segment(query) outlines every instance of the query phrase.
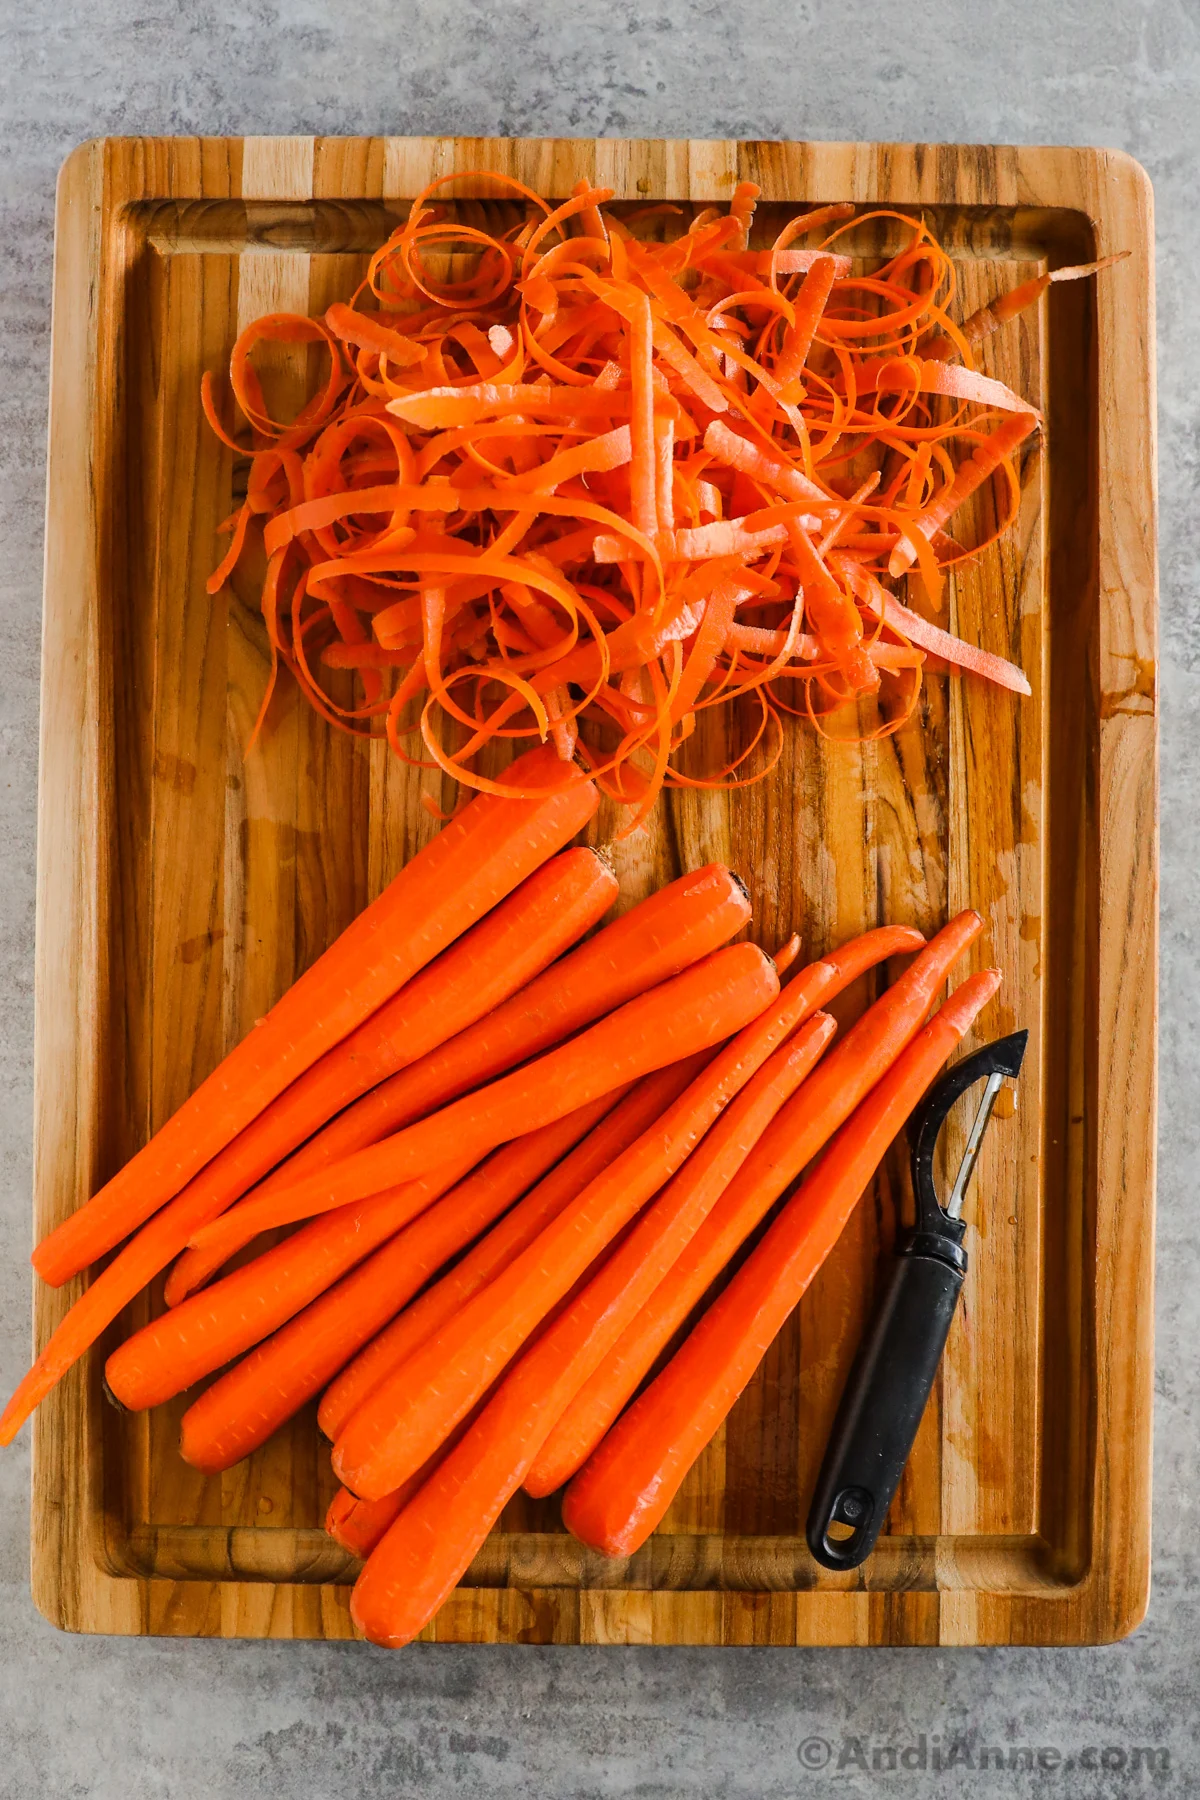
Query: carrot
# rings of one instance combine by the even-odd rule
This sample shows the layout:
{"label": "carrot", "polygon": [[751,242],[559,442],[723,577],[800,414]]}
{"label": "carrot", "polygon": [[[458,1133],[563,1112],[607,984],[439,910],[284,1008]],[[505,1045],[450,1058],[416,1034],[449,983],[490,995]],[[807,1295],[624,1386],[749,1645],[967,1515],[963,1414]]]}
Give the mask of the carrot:
{"label": "carrot", "polygon": [[121,1241],[170,1199],[297,1077],[569,840],[595,812],[599,795],[587,782],[537,798],[558,765],[552,751],[538,749],[512,766],[510,782],[531,797],[500,802],[488,796],[472,802],[394,878],[384,891],[290,989],[147,1144],[102,1190],[40,1243],[32,1257],[39,1276],[57,1287]]}
{"label": "carrot", "polygon": [[339,1545],[362,1561],[366,1560],[381,1541],[409,1498],[420,1489],[424,1475],[423,1470],[401,1489],[379,1502],[364,1502],[347,1489],[339,1487],[327,1512],[324,1529]]}
{"label": "carrot", "polygon": [[[349,1107],[257,1187],[255,1200],[282,1192],[318,1170],[325,1169],[557,1043],[628,1000],[681,972],[735,935],[751,917],[745,886],[724,866],[712,864],[678,878],[611,923],[483,1019]],[[166,1297],[171,1306],[184,1297],[209,1261],[183,1259],[168,1279]]]}
{"label": "carrot", "polygon": [[[326,1515],[325,1529],[344,1547],[363,1558],[371,1553],[410,1498],[422,1487],[439,1465],[468,1433],[491,1400],[494,1389],[488,1392],[452,1431],[422,1467],[398,1489],[376,1502],[364,1502],[343,1486],[335,1495]],[[543,1323],[535,1337],[540,1337],[572,1305],[596,1270],[606,1259],[602,1256],[580,1279]],[[661,1080],[661,1073],[650,1081]]]}
{"label": "carrot", "polygon": [[534,1244],[374,1390],[346,1425],[333,1450],[334,1471],[343,1483],[366,1498],[377,1498],[405,1480],[483,1393],[563,1294],[666,1180],[670,1179],[717,1119],[726,1103],[745,1086],[769,1055],[813,1010],[807,990],[795,983],[732,1039],[651,1130],[645,1133],[544,1230]]}
{"label": "carrot", "polygon": [[583,1542],[610,1555],[632,1555],[662,1519],[692,1463],[732,1408],[765,1352],[828,1255],[887,1148],[950,1053],[1001,983],[998,970],[971,976],[917,1036],[852,1115],[761,1242],[662,1373],[614,1427],[568,1488],[563,1505],[564,1524]]}
{"label": "carrot", "polygon": [[[556,1052],[336,1168],[316,1180],[315,1205],[302,1186],[274,1199],[266,1224],[300,1218],[303,1206],[348,1218],[354,1203],[387,1190],[396,1227],[424,1209],[445,1187],[430,1191],[431,1172],[454,1166],[457,1179],[490,1148],[547,1125],[648,1071],[712,1045],[756,1015],[779,989],[773,964],[751,944],[729,947],[628,1005]],[[109,1358],[107,1373],[111,1391],[128,1406],[146,1406],[179,1391],[260,1339],[296,1310],[291,1283],[282,1293],[263,1282],[258,1260],[190,1298],[134,1335]]]}
{"label": "carrot", "polygon": [[[586,1460],[674,1334],[770,1208],[854,1110],[912,1038],[952,966],[982,927],[977,914],[964,912],[939,933],[894,985],[856,1023],[774,1121],[652,1298],[558,1422],[529,1473],[530,1491],[542,1495],[562,1485]],[[839,981],[822,995],[827,998],[879,959],[887,933],[871,932],[823,959],[840,970]]]}
{"label": "carrot", "polygon": [[[376,1502],[364,1502],[344,1487],[339,1489],[326,1513],[326,1529],[339,1543],[364,1558],[370,1554],[408,1501],[422,1487],[436,1469],[466,1435],[489,1404],[496,1387],[491,1388],[449,1434],[423,1466],[398,1489]],[[536,1343],[572,1305],[597,1271],[604,1266],[610,1252],[605,1252],[588,1268],[533,1334]],[[694,1071],[704,1058],[693,1058],[671,1073],[684,1074]],[[662,1071],[638,1086],[645,1090],[655,1083],[664,1092]],[[628,1235],[628,1227],[615,1241],[619,1247]]]}
{"label": "carrot", "polygon": [[[400,1068],[409,1066],[502,1003],[598,921],[615,896],[618,885],[609,865],[592,850],[576,847],[545,865],[447,952],[295,1083],[188,1186],[217,1191],[209,1218],[196,1218],[191,1243],[204,1246],[188,1252],[171,1275],[168,1305],[192,1291],[256,1234],[253,1225],[243,1225],[244,1207],[226,1211],[231,1188],[235,1199],[339,1111]],[[259,1197],[252,1195],[248,1203],[251,1218]],[[211,1219],[224,1214],[218,1227]]]}
{"label": "carrot", "polygon": [[[0,1445],[10,1444],[30,1414],[128,1304],[180,1251],[202,1217],[201,1204],[207,1205],[207,1191],[200,1200],[188,1186],[149,1220],[87,1287],[54,1332],[0,1416]],[[401,1195],[380,1194],[380,1205],[368,1217],[385,1220],[384,1238],[400,1228],[410,1215],[407,1206],[422,1206],[424,1189],[409,1184]],[[360,1231],[355,1227],[349,1236],[351,1251],[360,1245]],[[336,1242],[343,1220],[337,1220],[327,1240]],[[353,1255],[328,1278],[332,1280],[357,1258]],[[304,1290],[297,1306],[312,1297]],[[363,1253],[382,1241],[376,1236]]]}
{"label": "carrot", "polygon": [[[242,1203],[237,1221],[236,1243],[267,1229],[341,1206],[434,1167],[455,1151],[473,1150],[476,1157],[519,1133],[532,1130],[645,1073],[715,1044],[755,1016],[779,989],[774,967],[754,945],[728,946],[646,994],[639,995],[574,1038],[514,1072],[289,1189]],[[211,1245],[227,1222],[218,1220],[203,1236]],[[227,1238],[222,1237],[221,1258],[230,1253]]]}
{"label": "carrot", "polygon": [[127,1338],[107,1359],[104,1375],[112,1397],[131,1410],[141,1410],[172,1396],[263,1339],[355,1265],[464,1179],[480,1158],[462,1155],[411,1181],[403,1182],[319,1218]]}
{"label": "carrot", "polygon": [[486,1396],[460,1423],[422,1467],[398,1489],[376,1502],[365,1502],[342,1486],[336,1492],[326,1514],[325,1529],[341,1545],[364,1559],[371,1553],[410,1498],[417,1492],[438,1465],[463,1438],[487,1403]]}
{"label": "carrot", "polygon": [[229,1467],[260,1445],[314,1394],[456,1253],[496,1220],[524,1190],[592,1130],[614,1099],[610,1095],[505,1146],[217,1379],[183,1415],[180,1447],[184,1460],[210,1473]]}
{"label": "carrot", "polygon": [[[573,848],[552,859],[382,1007],[285,1090],[169,1203],[177,1210],[182,1231],[175,1248],[182,1249],[192,1235],[226,1209],[338,1112],[398,1069],[409,1066],[501,1004],[594,925],[615,898],[618,883],[604,859],[591,849]],[[219,1264],[203,1265],[203,1259],[186,1257],[167,1284],[169,1305],[206,1279]]]}
{"label": "carrot", "polygon": [[801,947],[801,941],[799,934],[793,933],[780,947],[773,955],[777,973],[782,976],[794,964],[800,953]]}
{"label": "carrot", "polygon": [[500,1384],[462,1440],[435,1468],[421,1489],[408,1500],[356,1586],[351,1606],[355,1622],[372,1640],[393,1644],[410,1640],[433,1615],[464,1572],[567,1402],[653,1289],[784,1100],[803,1079],[836,1028],[829,1015],[817,1014],[762,1066],[613,1255]]}
{"label": "carrot", "polygon": [[329,1438],[336,1438],[356,1409],[388,1375],[494,1277],[503,1271],[574,1198],[674,1102],[708,1059],[705,1052],[642,1078],[607,1114],[588,1136],[459,1262],[361,1350],[330,1385],[321,1401],[317,1422]]}
{"label": "carrot", "polygon": [[944,526],[955,511],[1016,450],[1037,424],[1036,413],[1021,413],[1006,418],[958,468],[952,480],[946,483],[931,503],[905,527],[900,543],[891,551],[887,571],[894,579],[902,574],[920,554],[920,545],[913,537],[914,532],[927,541]]}
{"label": "carrot", "polygon": [[370,1555],[413,1493],[418,1490],[424,1478],[424,1471],[420,1471],[404,1487],[376,1502],[363,1501],[343,1487],[339,1488],[329,1506],[324,1523],[326,1532],[338,1543],[353,1554],[364,1559]]}
{"label": "carrot", "polygon": [[[396,1490],[375,1502],[364,1502],[343,1486],[335,1495],[326,1515],[325,1528],[339,1543],[364,1559],[371,1553],[410,1498],[422,1487],[438,1466],[466,1436],[489,1403],[495,1390],[494,1386],[459,1423],[420,1469]],[[548,1316],[535,1335],[536,1342],[575,1301],[595,1271],[607,1259],[603,1255],[585,1273]]]}

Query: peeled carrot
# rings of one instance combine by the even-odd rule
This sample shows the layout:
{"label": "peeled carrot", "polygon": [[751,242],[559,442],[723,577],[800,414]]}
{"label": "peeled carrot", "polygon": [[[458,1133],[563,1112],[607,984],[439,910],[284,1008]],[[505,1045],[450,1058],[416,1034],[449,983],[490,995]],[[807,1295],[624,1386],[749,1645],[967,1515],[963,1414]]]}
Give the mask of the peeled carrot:
{"label": "peeled carrot", "polygon": [[[459,1423],[422,1467],[398,1489],[375,1502],[364,1501],[342,1486],[335,1495],[326,1514],[325,1528],[336,1541],[363,1559],[370,1555],[405,1505],[470,1430],[493,1396],[489,1391]],[[535,1342],[573,1302],[606,1259],[604,1255],[585,1273],[543,1323],[535,1337]],[[661,1083],[664,1072],[660,1072],[639,1086],[644,1088],[651,1083]],[[701,1059],[693,1058],[688,1063],[694,1065]]]}
{"label": "peeled carrot", "polygon": [[[170,1339],[177,1358],[170,1368],[156,1357],[154,1323],[113,1353],[105,1372],[113,1396],[135,1409],[156,1404],[271,1334],[467,1174],[471,1161],[462,1157],[445,1169],[325,1215],[171,1314],[176,1334]],[[554,1131],[540,1134],[532,1167],[518,1148],[492,1172],[509,1182],[509,1199],[545,1165],[546,1148],[554,1148]]]}
{"label": "peeled carrot", "polygon": [[547,1227],[531,1247],[375,1389],[350,1420],[334,1446],[333,1467],[341,1482],[366,1498],[377,1498],[405,1480],[474,1404],[571,1285],[665,1181],[675,1174],[732,1098],[811,1009],[807,994],[792,985],[727,1044],[666,1114]]}
{"label": "peeled carrot", "polygon": [[[481,795],[454,818],[290,989],[147,1144],[103,1189],[44,1239],[33,1254],[34,1267],[44,1280],[59,1286],[117,1244],[173,1196],[298,1076],[576,834],[594,813],[600,797],[592,784],[580,783],[539,798],[503,800]],[[538,747],[511,767],[511,783],[534,792],[558,776],[554,751]]]}
{"label": "peeled carrot", "polygon": [[608,1095],[548,1126],[506,1145],[217,1379],[183,1415],[180,1450],[186,1462],[211,1473],[228,1467],[253,1451],[310,1398],[454,1255],[486,1228],[597,1124],[614,1099]]}
{"label": "peeled carrot", "polygon": [[[262,1231],[338,1207],[437,1165],[453,1151],[472,1149],[476,1156],[520,1133],[544,1125],[615,1087],[715,1043],[754,1017],[779,989],[774,966],[754,945],[729,946],[647,993],[638,996],[573,1039],[501,1079],[289,1189],[243,1203],[237,1224],[241,1241]],[[206,1241],[214,1243],[225,1221],[206,1227]]]}
{"label": "peeled carrot", "polygon": [[422,1470],[404,1487],[376,1502],[363,1501],[343,1487],[339,1488],[329,1506],[324,1523],[326,1532],[351,1553],[364,1559],[371,1554],[412,1494],[416,1492],[423,1478]]}
{"label": "peeled carrot", "polygon": [[828,1255],[887,1148],[950,1053],[999,986],[1000,972],[992,970],[970,977],[918,1035],[852,1115],[761,1242],[658,1378],[613,1428],[566,1491],[563,1522],[581,1541],[614,1557],[632,1554],[662,1519],[692,1463],[730,1411],[772,1341]]}
{"label": "peeled carrot", "polygon": [[[375,1502],[364,1501],[344,1487],[338,1490],[326,1514],[325,1529],[343,1546],[364,1559],[369,1556],[410,1498],[418,1492],[439,1465],[465,1437],[492,1399],[492,1389],[459,1423],[420,1469],[396,1490]],[[604,1260],[602,1255],[551,1313],[535,1335],[535,1341],[570,1306]],[[661,1081],[661,1073],[649,1081]]]}
{"label": "peeled carrot", "polygon": [[[122,1310],[182,1248],[195,1223],[194,1200],[186,1190],[154,1216],[84,1290],[15,1391],[0,1418],[0,1445],[9,1443],[36,1406]],[[280,1258],[289,1261],[289,1280],[301,1282],[298,1308],[348,1267],[398,1229],[425,1203],[426,1189],[420,1184],[404,1184],[400,1190],[375,1196],[375,1201],[347,1210],[354,1217],[348,1233],[344,1216],[335,1215],[321,1238],[299,1235],[294,1241],[302,1257],[311,1243],[315,1255],[328,1249],[335,1259],[333,1272],[311,1289],[303,1285],[316,1271],[292,1268],[290,1245],[278,1246],[279,1256],[267,1266],[268,1279],[275,1281]],[[371,1228],[381,1233],[367,1240]]]}
{"label": "peeled carrot", "polygon": [[324,1523],[326,1532],[345,1549],[365,1560],[377,1546],[408,1501],[420,1488],[429,1473],[423,1468],[399,1489],[378,1501],[370,1502],[362,1500],[344,1487],[339,1488],[329,1506]]}
{"label": "peeled carrot", "polygon": [[506,1268],[573,1199],[673,1103],[705,1064],[709,1053],[703,1053],[642,1078],[606,1115],[587,1137],[459,1262],[361,1350],[330,1385],[321,1401],[317,1422],[329,1438],[336,1438],[359,1405],[427,1338],[454,1316],[470,1297]]}
{"label": "peeled carrot", "polygon": [[[453,1166],[456,1180],[490,1148],[551,1123],[646,1072],[718,1042],[758,1013],[779,988],[773,965],[754,945],[731,946],[621,1009],[559,1051],[339,1167],[319,1179],[317,1201],[331,1198],[335,1219],[351,1216],[355,1202],[387,1190],[394,1210],[406,1208],[391,1229],[422,1211],[445,1187],[429,1190],[432,1173]],[[262,1258],[200,1292],[137,1332],[108,1359],[109,1388],[128,1406],[145,1406],[176,1393],[266,1335],[296,1311],[294,1277],[281,1292],[263,1282]],[[283,1205],[288,1195],[278,1196],[272,1222],[303,1216]],[[329,1284],[325,1278],[299,1304]]]}
{"label": "peeled carrot", "polygon": [[112,1396],[133,1411],[161,1403],[262,1340],[464,1178],[480,1158],[463,1154],[416,1179],[398,1184],[321,1217],[133,1334],[107,1358],[105,1378]]}
{"label": "peeled carrot", "polygon": [[[168,1305],[192,1291],[257,1234],[241,1206],[227,1211],[228,1198],[236,1198],[338,1112],[400,1068],[410,1066],[505,1001],[599,920],[615,898],[618,883],[606,861],[589,848],[574,848],[552,860],[293,1085],[188,1185],[191,1189],[216,1191],[209,1219],[196,1219],[191,1240],[197,1247],[183,1256],[169,1283]],[[259,1197],[253,1193],[247,1203],[250,1220]]]}
{"label": "peeled carrot", "polygon": [[829,1015],[816,1014],[793,1041],[778,1048],[729,1106],[691,1157],[581,1293],[504,1378],[458,1446],[437,1465],[422,1488],[409,1499],[357,1583],[351,1605],[355,1623],[374,1641],[392,1644],[410,1641],[432,1616],[456,1584],[516,1488],[559,1413],[654,1287],[784,1100],[803,1079],[836,1028]]}
{"label": "peeled carrot", "polygon": [[[640,1314],[564,1413],[532,1466],[527,1484],[532,1494],[547,1494],[563,1484],[584,1463],[677,1330],[775,1202],[848,1117],[912,1039],[951,968],[982,927],[978,915],[967,912],[944,928],[830,1053],[762,1137],[727,1190]],[[839,968],[841,988],[877,960],[886,932],[871,932],[823,959]]]}
{"label": "peeled carrot", "polygon": [[[417,1061],[506,1001],[594,925],[615,899],[618,884],[606,860],[588,848],[571,848],[548,862],[361,1025],[296,1080],[186,1185],[170,1204],[178,1217],[178,1250],[336,1114],[394,1072]],[[220,1264],[186,1256],[168,1283],[168,1305],[201,1284]]]}
{"label": "peeled carrot", "polygon": [[[598,922],[614,899],[618,880],[595,850],[566,850],[539,869],[495,909],[296,1080],[192,1178],[158,1216],[170,1229],[152,1236],[158,1263],[150,1268],[145,1254],[133,1257],[116,1281],[111,1267],[102,1273],[103,1293],[92,1282],[90,1307],[109,1309],[100,1329],[204,1226],[217,1217],[332,1116],[399,1067],[415,1062],[509,997]],[[200,1258],[186,1258],[167,1278],[167,1305],[173,1305],[213,1273]]]}
{"label": "peeled carrot", "polygon": [[[675,975],[732,938],[751,916],[745,886],[725,866],[712,864],[678,878],[618,918],[471,1027],[351,1105],[257,1187],[255,1200],[290,1189],[306,1176],[327,1168],[566,1038],[600,1016]],[[170,1306],[184,1297],[210,1258],[182,1259],[167,1281],[166,1298]]]}
{"label": "peeled carrot", "polygon": [[[335,1495],[326,1514],[325,1529],[345,1548],[365,1559],[382,1539],[399,1513],[470,1430],[493,1396],[488,1392],[455,1428],[422,1467],[398,1489],[375,1502],[363,1501],[343,1486]],[[572,1303],[590,1279],[597,1265],[593,1265],[549,1316],[540,1329],[543,1334]],[[663,1071],[648,1081],[660,1082]]]}

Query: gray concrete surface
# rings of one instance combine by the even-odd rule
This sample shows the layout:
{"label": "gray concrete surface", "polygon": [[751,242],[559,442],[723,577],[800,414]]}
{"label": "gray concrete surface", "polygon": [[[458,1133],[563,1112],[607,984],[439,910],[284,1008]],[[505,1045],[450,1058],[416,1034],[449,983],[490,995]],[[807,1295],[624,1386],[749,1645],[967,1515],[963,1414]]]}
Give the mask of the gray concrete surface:
{"label": "gray concrete surface", "polygon": [[[1200,1233],[1196,1209],[1200,987],[1194,880],[1200,846],[1200,702],[1193,684],[1200,661],[1200,342],[1194,325],[1200,280],[1196,203],[1200,137],[1200,8],[1195,0],[992,0],[992,4],[856,0],[555,0],[23,0],[0,0],[0,759],[0,1391],[9,1392],[26,1360],[38,641],[53,198],[56,167],[76,142],[100,133],[445,132],[919,139],[1114,145],[1134,153],[1154,178],[1158,208],[1163,617],[1163,995],[1154,1592],[1148,1623],[1126,1644],[1093,1652],[733,1652],[444,1649],[390,1656],[360,1647],[81,1640],[55,1634],[32,1609],[27,1585],[27,1444],[0,1457],[0,1795],[1,1799],[202,1800],[436,1796],[753,1796],[910,1793],[1100,1796],[1200,1793],[1198,1576]],[[969,1744],[1004,1742],[1057,1749],[1063,1766],[1027,1772],[836,1770],[848,1735],[870,1746],[965,1734]],[[1132,1753],[1138,1745],[1166,1749],[1170,1770],[1150,1775]],[[1078,1760],[1085,1747],[1112,1748],[1112,1767],[1088,1771]],[[832,1744],[834,1767],[808,1770],[822,1754],[812,1738]]]}

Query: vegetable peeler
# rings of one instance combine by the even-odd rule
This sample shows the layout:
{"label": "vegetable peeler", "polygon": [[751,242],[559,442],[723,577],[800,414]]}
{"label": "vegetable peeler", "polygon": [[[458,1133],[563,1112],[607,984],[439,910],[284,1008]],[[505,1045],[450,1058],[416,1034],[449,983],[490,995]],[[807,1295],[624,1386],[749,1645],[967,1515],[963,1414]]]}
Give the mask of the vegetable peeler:
{"label": "vegetable peeler", "polygon": [[[963,1203],[995,1102],[1006,1078],[1018,1077],[1029,1036],[1024,1029],[980,1048],[946,1072],[914,1113],[908,1129],[917,1225],[899,1250],[882,1305],[869,1328],[844,1391],[819,1476],[807,1524],[807,1541],[813,1557],[826,1568],[842,1571],[857,1567],[872,1552],[907,1462],[938,1370],[969,1262],[963,1246]],[[939,1201],[933,1178],[934,1150],[943,1125],[956,1101],[981,1079],[987,1082],[952,1189],[944,1205]]]}

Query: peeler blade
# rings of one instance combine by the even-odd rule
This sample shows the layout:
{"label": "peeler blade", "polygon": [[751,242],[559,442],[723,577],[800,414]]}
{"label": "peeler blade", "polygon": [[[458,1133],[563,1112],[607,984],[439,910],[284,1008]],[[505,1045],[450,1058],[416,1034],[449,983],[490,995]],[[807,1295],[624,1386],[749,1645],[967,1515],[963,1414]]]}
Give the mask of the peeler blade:
{"label": "peeler blade", "polygon": [[[1028,1030],[1022,1030],[983,1046],[952,1067],[934,1086],[910,1120],[911,1169],[920,1231],[944,1234],[949,1221],[961,1240],[963,1203],[996,1101],[1005,1079],[1018,1077],[1028,1043]],[[973,1085],[986,1078],[987,1083],[950,1193],[944,1206],[938,1198],[932,1173],[937,1140],[953,1106]]]}

